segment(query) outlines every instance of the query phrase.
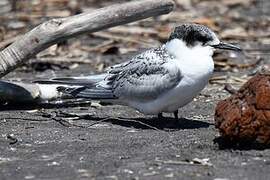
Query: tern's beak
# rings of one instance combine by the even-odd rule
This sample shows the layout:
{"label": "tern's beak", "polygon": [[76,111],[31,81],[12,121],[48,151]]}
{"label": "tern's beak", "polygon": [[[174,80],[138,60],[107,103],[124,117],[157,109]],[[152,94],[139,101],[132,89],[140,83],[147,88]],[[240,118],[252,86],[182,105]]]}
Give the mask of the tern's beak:
{"label": "tern's beak", "polygon": [[220,43],[216,45],[212,45],[212,47],[219,49],[223,49],[237,51],[242,51],[242,49],[241,48],[234,45],[228,43],[220,42]]}

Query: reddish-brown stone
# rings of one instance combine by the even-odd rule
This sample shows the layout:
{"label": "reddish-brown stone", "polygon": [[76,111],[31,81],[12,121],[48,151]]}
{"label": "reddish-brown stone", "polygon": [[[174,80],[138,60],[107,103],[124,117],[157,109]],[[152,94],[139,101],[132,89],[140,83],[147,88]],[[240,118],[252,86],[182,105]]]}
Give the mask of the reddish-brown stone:
{"label": "reddish-brown stone", "polygon": [[222,101],[217,104],[215,115],[215,126],[219,129],[221,136],[227,139],[238,142],[257,143],[268,145],[270,145],[270,74],[257,74],[242,86],[237,93],[226,99]]}

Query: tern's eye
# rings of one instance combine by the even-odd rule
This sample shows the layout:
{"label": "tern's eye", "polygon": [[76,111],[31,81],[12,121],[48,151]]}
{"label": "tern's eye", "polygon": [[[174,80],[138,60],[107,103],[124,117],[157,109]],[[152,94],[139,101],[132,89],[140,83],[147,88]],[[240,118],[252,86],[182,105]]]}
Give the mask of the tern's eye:
{"label": "tern's eye", "polygon": [[204,46],[209,40],[210,42],[210,38],[206,37],[208,36],[201,35],[197,37],[197,39],[200,43],[201,41]]}

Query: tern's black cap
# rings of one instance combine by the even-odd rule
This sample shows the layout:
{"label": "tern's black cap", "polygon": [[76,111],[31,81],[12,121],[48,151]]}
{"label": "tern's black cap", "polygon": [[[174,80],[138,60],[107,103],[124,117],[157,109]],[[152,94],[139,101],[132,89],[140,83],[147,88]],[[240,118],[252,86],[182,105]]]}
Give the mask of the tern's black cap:
{"label": "tern's black cap", "polygon": [[197,24],[183,24],[181,25],[176,27],[169,37],[169,41],[173,39],[180,39],[184,41],[187,45],[191,46],[195,45],[196,42],[200,42],[204,44],[210,41],[213,41],[215,37],[215,33],[210,29],[206,26]]}

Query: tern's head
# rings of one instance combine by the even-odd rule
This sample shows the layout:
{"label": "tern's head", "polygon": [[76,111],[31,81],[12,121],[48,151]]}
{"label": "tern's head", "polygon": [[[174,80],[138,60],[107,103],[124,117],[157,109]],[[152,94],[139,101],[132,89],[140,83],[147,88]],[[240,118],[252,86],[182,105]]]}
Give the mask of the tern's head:
{"label": "tern's head", "polygon": [[195,24],[184,24],[175,28],[173,32],[171,34],[169,38],[169,41],[176,39],[182,40],[186,45],[187,46],[191,48],[196,46],[211,47],[221,49],[240,51],[241,49],[238,47],[231,44],[220,42],[216,35],[212,30],[207,27],[203,25]]}

